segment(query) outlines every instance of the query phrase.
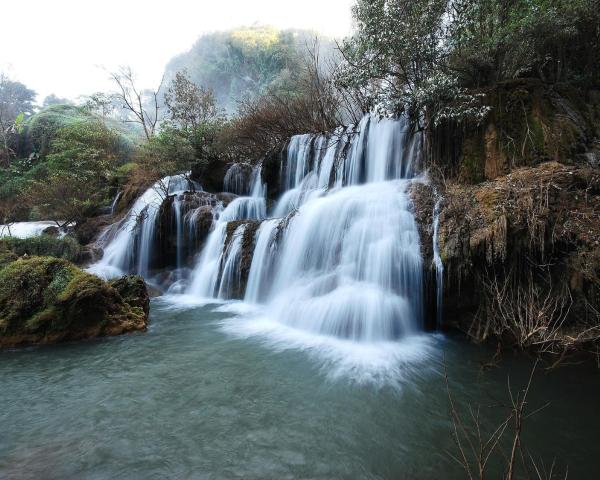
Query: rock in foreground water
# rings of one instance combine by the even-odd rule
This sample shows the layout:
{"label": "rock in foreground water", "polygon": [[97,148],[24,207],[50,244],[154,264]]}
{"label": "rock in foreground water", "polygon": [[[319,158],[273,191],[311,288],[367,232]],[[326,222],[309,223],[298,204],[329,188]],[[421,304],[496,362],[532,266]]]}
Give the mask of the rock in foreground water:
{"label": "rock in foreground water", "polygon": [[109,284],[95,276],[85,272],[66,260],[49,257],[32,257],[17,260],[6,265],[0,272],[0,347],[10,347],[34,344],[45,344],[121,334],[134,331],[146,330],[148,318],[148,295],[143,280],[139,277],[127,277]]}

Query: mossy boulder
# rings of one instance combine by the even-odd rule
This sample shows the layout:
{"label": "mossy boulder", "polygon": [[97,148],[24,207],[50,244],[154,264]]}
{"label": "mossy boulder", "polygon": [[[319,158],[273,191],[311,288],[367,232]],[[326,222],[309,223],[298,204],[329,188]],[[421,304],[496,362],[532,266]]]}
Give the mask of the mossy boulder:
{"label": "mossy boulder", "polygon": [[143,312],[147,315],[149,314],[149,297],[146,285],[142,277],[130,275],[109,282],[109,285],[115,289],[121,296],[125,302],[134,307],[141,308]]}
{"label": "mossy boulder", "polygon": [[31,344],[42,344],[119,334],[146,329],[148,317],[148,296],[140,278],[126,278],[109,284],[95,276],[83,271],[65,259],[46,257],[30,257],[13,261],[0,270],[0,348]]}

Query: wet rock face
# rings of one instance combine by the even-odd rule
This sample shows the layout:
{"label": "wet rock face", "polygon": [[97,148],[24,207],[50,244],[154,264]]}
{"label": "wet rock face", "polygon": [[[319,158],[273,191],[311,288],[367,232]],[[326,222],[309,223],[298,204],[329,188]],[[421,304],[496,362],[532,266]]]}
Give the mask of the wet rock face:
{"label": "wet rock face", "polygon": [[251,192],[253,176],[253,166],[248,163],[234,163],[229,166],[223,182],[223,191],[242,196],[249,196]]}
{"label": "wet rock face", "polygon": [[207,165],[198,164],[192,167],[190,178],[195,181],[201,184],[203,189],[207,192],[212,192],[214,193],[222,191],[223,187],[223,182],[229,165],[225,162],[214,158],[213,160],[209,161]]}
{"label": "wet rock face", "polygon": [[244,298],[252,262],[255,243],[256,233],[262,222],[254,220],[241,220],[229,222],[226,229],[226,237],[224,245],[224,249],[228,249],[232,241],[237,229],[241,226],[245,226],[243,232],[240,263],[239,264],[239,281],[237,285],[232,286],[231,293],[231,298],[240,299]]}
{"label": "wet rock face", "polygon": [[428,155],[431,161],[444,171],[445,178],[454,178],[465,184],[475,184],[506,175],[513,169],[553,161],[584,166],[595,166],[600,155],[600,92],[596,90],[581,91],[564,85],[549,86],[538,80],[522,78],[501,82],[484,92],[483,102],[491,109],[485,120],[477,125],[456,125],[449,123],[442,124],[428,131]]}
{"label": "wet rock face", "polygon": [[423,274],[424,286],[424,310],[425,326],[427,329],[434,330],[439,326],[436,325],[437,311],[437,290],[438,286],[436,280],[433,262],[433,235],[434,231],[433,222],[433,216],[435,205],[437,200],[433,185],[429,183],[413,182],[409,191],[419,232],[421,255],[422,253],[424,270]]}
{"label": "wet rock face", "polygon": [[[177,266],[178,260],[178,255],[182,256],[179,260],[186,264],[200,251],[212,228],[216,207],[221,204],[225,207],[238,196],[230,193],[221,193],[215,194],[203,192],[186,192],[182,194],[168,196],[161,205],[157,219],[156,238],[156,246],[153,250],[154,256],[150,262],[153,269],[173,268]],[[179,210],[179,227],[177,217],[176,202]]]}
{"label": "wet rock face", "polygon": [[279,198],[283,192],[281,185],[281,169],[282,161],[284,160],[287,153],[287,143],[280,148],[281,149],[269,155],[263,160],[261,173],[262,175],[262,181],[267,184],[267,200],[273,202]]}
{"label": "wet rock face", "polygon": [[66,260],[50,257],[32,257],[13,261],[0,270],[0,347],[11,347],[23,345],[55,343],[146,330],[148,318],[148,296],[142,279],[138,277],[126,277],[111,284],[81,270]]}
{"label": "wet rock face", "polygon": [[409,194],[411,198],[420,236],[421,252],[423,259],[425,265],[430,265],[433,258],[433,213],[436,201],[433,186],[426,183],[413,182],[410,188]]}
{"label": "wet rock face", "polygon": [[[576,330],[583,328],[582,323],[600,324],[597,312],[600,305],[600,173],[597,169],[563,165],[553,162],[514,170],[511,174],[474,186],[450,182],[446,191],[444,207],[441,213],[439,242],[445,269],[444,312],[446,321],[465,331],[477,330],[494,315],[490,309],[494,304],[492,285],[503,286],[494,294],[503,296],[507,302],[518,297],[518,292],[539,292],[539,301],[558,303],[558,295],[564,295],[569,306],[563,328]],[[492,336],[495,331],[482,334]]]}

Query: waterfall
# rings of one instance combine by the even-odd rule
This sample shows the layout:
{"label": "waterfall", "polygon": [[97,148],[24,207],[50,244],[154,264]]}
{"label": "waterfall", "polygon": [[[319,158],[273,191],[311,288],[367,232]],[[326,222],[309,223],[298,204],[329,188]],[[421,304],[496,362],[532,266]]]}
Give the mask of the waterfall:
{"label": "waterfall", "polygon": [[234,233],[236,246],[226,245],[225,241],[227,237],[227,226],[229,222],[244,220],[263,220],[266,216],[266,209],[265,188],[262,182],[260,166],[254,169],[252,176],[251,196],[235,198],[224,210],[218,212],[213,223],[213,229],[207,240],[192,274],[191,282],[186,293],[202,298],[228,298],[228,282],[222,283],[224,269],[229,269],[227,273],[229,275],[231,270],[236,264],[236,258],[240,255],[241,241],[236,243],[243,233],[242,224]]}
{"label": "waterfall", "polygon": [[[221,215],[202,253],[188,293],[200,297],[233,298],[227,288],[239,288],[239,261],[243,248],[251,248],[252,258],[243,300],[259,305],[267,318],[298,331],[362,342],[392,340],[420,330],[423,323],[423,269],[419,235],[407,190],[417,171],[422,136],[412,132],[406,119],[393,120],[366,116],[358,126],[338,129],[331,134],[293,136],[280,165],[280,180],[283,193],[269,214],[253,210],[252,204],[264,205],[265,188],[255,176],[251,196],[238,198]],[[242,238],[246,232],[245,222],[235,227],[234,238],[226,242],[228,221],[245,219],[264,220],[256,230],[252,244],[243,246]]]}
{"label": "waterfall", "polygon": [[118,191],[113,200],[111,204],[110,210],[110,214],[113,215],[116,213],[116,208],[121,197],[123,192],[122,191]]}
{"label": "waterfall", "polygon": [[[197,188],[182,175],[165,179],[169,186],[166,192],[155,185],[137,200],[106,246],[104,258],[91,269],[103,273],[134,272],[148,277],[156,255],[156,226],[159,212],[169,211],[175,237],[177,274],[171,292],[183,292],[195,298],[224,300],[236,298],[259,308],[264,317],[283,327],[319,337],[345,339],[365,343],[394,340],[421,330],[423,323],[423,266],[419,235],[408,190],[418,171],[422,140],[420,134],[413,132],[406,118],[384,119],[366,115],[358,125],[340,128],[330,134],[305,134],[292,137],[279,164],[280,198],[267,210],[267,188],[263,182],[261,165],[233,164],[224,178],[224,189],[242,195],[233,199],[211,194],[211,200],[191,211],[184,204],[188,190]],[[193,237],[200,213],[210,232],[195,260],[189,280],[181,278],[180,272],[189,254],[189,238]],[[436,242],[434,246],[438,285],[441,286],[441,261]],[[439,209],[436,205],[434,243],[437,239]],[[165,193],[171,203],[166,210],[164,206]]]}
{"label": "waterfall", "polygon": [[111,278],[127,273],[135,273],[148,278],[155,237],[156,222],[160,207],[167,196],[175,195],[174,205],[178,202],[179,194],[185,191],[202,190],[196,182],[189,180],[187,174],[183,174],[164,178],[145,191],[135,202],[125,218],[119,223],[115,232],[107,231],[102,237],[112,237],[104,247],[104,253],[101,260],[87,269],[104,278]]}
{"label": "waterfall", "polygon": [[234,163],[227,171],[224,178],[224,191],[236,194],[237,195],[247,196],[251,194],[251,190],[253,183],[253,175],[255,170],[249,163]]}
{"label": "waterfall", "polygon": [[439,249],[439,219],[441,208],[442,197],[438,197],[434,207],[433,218],[433,265],[435,269],[436,277],[436,324],[438,328],[440,327],[442,322],[443,300],[443,278],[444,268]]}
{"label": "waterfall", "polygon": [[256,233],[256,244],[251,265],[247,284],[246,293],[244,298],[246,302],[256,303],[263,301],[269,288],[268,281],[271,276],[276,245],[275,242],[277,232],[277,228],[280,222],[278,219],[271,219],[263,222]]}

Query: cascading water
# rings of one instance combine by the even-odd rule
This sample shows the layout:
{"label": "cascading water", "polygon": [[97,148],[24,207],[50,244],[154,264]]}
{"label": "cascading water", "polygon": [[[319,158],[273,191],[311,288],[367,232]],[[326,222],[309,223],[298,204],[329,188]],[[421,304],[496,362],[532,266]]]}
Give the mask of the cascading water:
{"label": "cascading water", "polygon": [[178,226],[181,222],[181,210],[174,206],[178,204],[181,193],[192,190],[202,190],[198,184],[190,180],[187,175],[183,174],[164,178],[145,191],[143,195],[137,199],[133,206],[123,220],[118,224],[116,232],[107,229],[104,236],[113,237],[105,244],[103,258],[87,270],[104,278],[111,278],[127,273],[134,273],[147,277],[149,273],[150,263],[155,236],[156,222],[160,207],[165,198],[171,195],[176,196],[173,203]]}
{"label": "cascading water", "polygon": [[[205,224],[208,207],[210,231],[198,256],[189,280],[177,277],[168,293],[185,293],[186,297],[201,301],[244,299],[243,303],[229,304],[220,308],[242,308],[246,314],[240,322],[223,327],[238,335],[263,335],[277,339],[277,347],[317,348],[327,356],[333,351],[343,351],[344,361],[362,351],[363,366],[398,373],[398,348],[402,348],[402,359],[420,357],[422,350],[415,342],[396,342],[400,338],[421,332],[423,323],[423,263],[418,230],[408,190],[417,172],[422,136],[412,131],[406,118],[394,120],[367,116],[358,125],[339,129],[328,135],[298,135],[291,139],[282,158],[279,173],[281,198],[267,211],[267,189],[262,179],[261,166],[233,165],[227,173],[223,187],[231,194],[215,194],[211,206],[184,211],[181,203],[186,186],[169,191],[174,194],[171,209],[177,240],[177,268],[181,268],[184,256],[180,244],[183,237],[192,235],[200,212]],[[148,273],[159,202],[156,189],[149,189],[135,204],[106,248],[104,259],[91,270],[133,271],[144,275]],[[230,200],[234,191],[244,195]]]}
{"label": "cascading water", "polygon": [[282,167],[282,184],[288,188],[274,210],[274,217],[288,215],[281,220],[273,219],[263,223],[258,230],[245,300],[266,303],[266,314],[281,323],[302,331],[359,341],[377,341],[394,339],[420,329],[422,322],[422,262],[417,225],[412,212],[407,190],[419,152],[420,136],[412,135],[405,120],[381,120],[366,116],[355,135],[338,131],[333,137],[303,135],[294,137],[289,144],[286,162]]}
{"label": "cascading water", "polygon": [[443,197],[439,197],[434,207],[433,216],[433,265],[435,269],[436,279],[436,323],[437,327],[440,327],[442,322],[443,300],[443,280],[444,268],[439,248],[439,241],[438,237],[439,233],[439,220],[442,198]]}
{"label": "cascading water", "polygon": [[[280,179],[284,192],[272,211],[272,218],[263,221],[256,230],[244,301],[259,304],[266,317],[295,330],[361,342],[388,341],[421,330],[423,311],[423,269],[418,230],[407,192],[420,152],[421,136],[412,133],[406,120],[380,119],[367,115],[356,128],[339,129],[332,135],[297,135],[290,140],[280,171]],[[188,293],[196,297],[228,299],[239,286],[239,266],[247,223],[233,224],[234,234],[226,243],[228,222],[264,219],[264,186],[256,174],[251,196],[237,198],[220,214],[196,267]]]}
{"label": "cascading water", "polygon": [[262,183],[260,167],[253,170],[251,196],[235,198],[224,210],[217,213],[212,232],[208,238],[192,275],[191,283],[187,290],[188,294],[203,298],[229,298],[232,276],[231,269],[238,264],[241,246],[241,239],[245,226],[241,224],[234,233],[234,239],[230,245],[224,244],[227,237],[227,226],[229,222],[244,220],[263,220],[266,216],[266,208],[265,189]]}

